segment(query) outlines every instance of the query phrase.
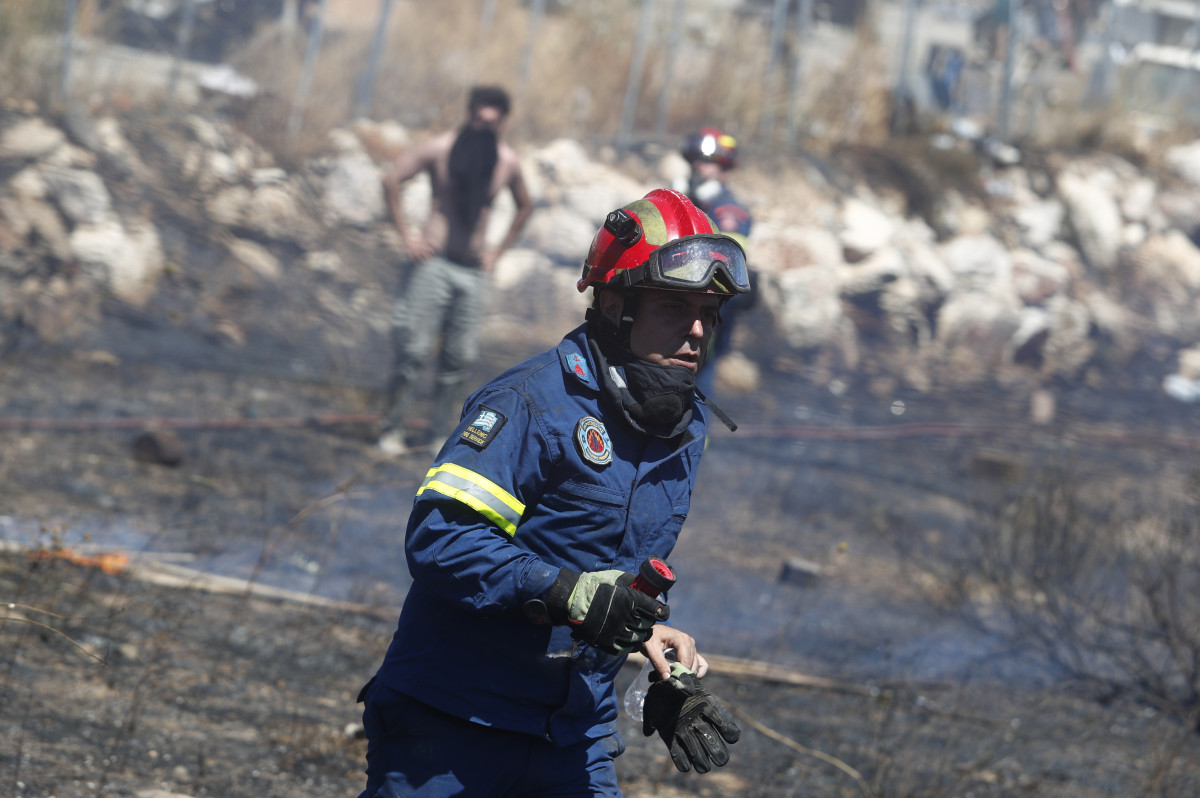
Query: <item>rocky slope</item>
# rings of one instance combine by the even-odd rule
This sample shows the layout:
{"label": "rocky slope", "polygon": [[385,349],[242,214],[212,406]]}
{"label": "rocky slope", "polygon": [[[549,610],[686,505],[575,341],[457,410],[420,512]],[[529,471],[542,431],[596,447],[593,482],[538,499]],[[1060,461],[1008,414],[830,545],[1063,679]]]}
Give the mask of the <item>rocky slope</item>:
{"label": "rocky slope", "polygon": [[[947,139],[898,145],[893,151],[861,151],[734,173],[732,183],[756,214],[750,256],[763,275],[763,299],[780,346],[749,355],[759,368],[774,368],[773,358],[802,352],[818,382],[867,375],[919,393],[975,385],[1003,385],[1027,394],[1086,379],[1091,385],[1168,391],[1187,402],[1200,395],[1200,324],[1194,311],[1200,292],[1200,255],[1192,236],[1200,216],[1200,148],[1179,146],[1164,158],[1174,171],[1156,177],[1109,153],[1045,155],[1036,166],[995,167]],[[178,329],[211,346],[209,356],[260,356],[295,369],[349,368],[351,379],[377,379],[346,363],[369,361],[384,349],[401,250],[385,217],[378,170],[413,135],[396,125],[367,123],[331,133],[326,153],[289,168],[227,122],[112,112],[46,117],[33,108],[7,108],[0,116],[0,311],[4,343],[94,340],[107,315]],[[521,146],[537,209],[518,248],[508,254],[497,272],[489,330],[520,344],[541,321],[552,331],[577,317],[576,269],[605,212],[681,175],[685,166],[674,152],[589,152],[573,141],[558,140]],[[419,181],[405,195],[417,218],[428,195]],[[502,199],[493,232],[503,231],[508,204]],[[272,307],[270,314],[246,312],[259,301]]]}

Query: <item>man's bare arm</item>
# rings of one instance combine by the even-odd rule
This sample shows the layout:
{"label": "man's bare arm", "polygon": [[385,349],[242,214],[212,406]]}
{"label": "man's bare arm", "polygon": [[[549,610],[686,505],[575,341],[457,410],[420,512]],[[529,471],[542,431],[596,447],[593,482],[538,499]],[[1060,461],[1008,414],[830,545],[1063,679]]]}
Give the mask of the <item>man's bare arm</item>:
{"label": "man's bare arm", "polygon": [[431,142],[427,142],[409,149],[396,158],[384,173],[382,181],[391,218],[409,254],[415,260],[424,260],[432,254],[432,248],[422,235],[414,236],[410,234],[408,223],[404,213],[402,193],[402,185],[424,170],[430,169],[436,158],[436,146]]}

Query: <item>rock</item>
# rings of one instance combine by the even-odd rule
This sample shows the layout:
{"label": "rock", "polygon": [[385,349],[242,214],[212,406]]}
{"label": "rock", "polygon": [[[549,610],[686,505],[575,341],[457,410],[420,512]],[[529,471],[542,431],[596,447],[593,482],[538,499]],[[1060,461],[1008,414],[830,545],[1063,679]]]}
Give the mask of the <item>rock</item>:
{"label": "rock", "polygon": [[1172,374],[1165,377],[1163,383],[1163,390],[1169,396],[1179,401],[1187,403],[1194,403],[1200,401],[1200,380],[1189,380],[1178,374]]}
{"label": "rock", "polygon": [[185,455],[185,447],[177,433],[169,429],[151,429],[143,432],[136,437],[132,443],[132,452],[135,459],[140,462],[171,467],[176,467],[183,462]]}
{"label": "rock", "polygon": [[244,209],[244,225],[249,231],[258,233],[269,239],[304,243],[311,239],[316,225],[305,217],[298,206],[292,191],[286,184],[269,183],[254,188]]}
{"label": "rock", "polygon": [[537,249],[515,248],[506,252],[497,263],[491,279],[494,288],[501,291],[515,290],[533,280],[543,278],[553,270],[554,264],[546,255]]}
{"label": "rock", "polygon": [[1086,305],[1067,296],[1059,295],[1050,299],[1046,306],[1049,332],[1042,351],[1041,373],[1046,376],[1054,375],[1066,378],[1073,378],[1095,356],[1096,342],[1092,334],[1093,318]]}
{"label": "rock", "polygon": [[1151,235],[1130,257],[1131,276],[1136,285],[1153,292],[1168,292],[1174,295],[1174,302],[1184,304],[1191,293],[1200,291],[1200,251],[1188,236],[1178,229],[1173,229],[1161,234]]}
{"label": "rock", "polygon": [[412,137],[407,128],[397,122],[390,120],[376,122],[372,120],[360,118],[353,121],[351,128],[363,149],[374,162],[382,164],[393,160],[412,144]]}
{"label": "rock", "polygon": [[1031,204],[1018,207],[1013,216],[1021,232],[1022,244],[1034,250],[1039,249],[1060,236],[1065,218],[1065,207],[1061,201],[1054,199],[1036,199]]}
{"label": "rock", "polygon": [[809,268],[790,270],[774,276],[772,280],[760,280],[765,304],[770,310],[778,330],[790,346],[799,349],[819,347],[837,336],[843,316],[838,288],[832,275],[823,269]]}
{"label": "rock", "polygon": [[1167,168],[1187,181],[1194,187],[1200,187],[1200,139],[1183,145],[1168,148],[1164,155],[1164,163]]}
{"label": "rock", "polygon": [[1070,275],[1067,269],[1058,263],[1039,256],[1034,250],[1019,249],[1012,252],[1013,278],[1013,285],[1019,299],[1027,305],[1042,305],[1051,297],[1066,291],[1070,284]]}
{"label": "rock", "polygon": [[338,252],[327,250],[311,251],[306,254],[303,261],[304,265],[313,272],[338,277],[344,276],[345,270],[345,264]]}
{"label": "rock", "polygon": [[63,275],[55,275],[43,284],[34,277],[27,278],[16,291],[5,291],[5,295],[12,294],[20,303],[13,311],[4,308],[4,313],[21,319],[23,326],[33,331],[38,340],[50,342],[82,338],[96,319],[95,308],[97,301],[94,291],[88,291],[70,283]]}
{"label": "rock", "polygon": [[73,169],[45,168],[43,174],[48,196],[53,200],[67,219],[74,225],[85,225],[102,223],[113,213],[110,195],[101,178],[93,172]]}
{"label": "rock", "polygon": [[686,185],[690,177],[690,166],[681,153],[675,150],[671,150],[663,155],[658,162],[655,173],[661,185],[678,188]]}
{"label": "rock", "polygon": [[644,196],[643,186],[632,180],[624,178],[598,184],[566,187],[562,199],[564,206],[589,222],[593,228],[593,236],[610,212],[627,204],[634,198]]}
{"label": "rock", "polygon": [[1054,393],[1045,389],[1038,389],[1031,394],[1030,405],[1030,417],[1033,424],[1044,425],[1051,423],[1054,419],[1056,414],[1056,401]]}
{"label": "rock", "polygon": [[1012,285],[1012,257],[1002,243],[991,235],[981,234],[977,235],[960,235],[940,245],[936,251],[955,279],[954,292],[988,293],[1000,297],[1011,297],[1012,304],[1016,304],[1016,295]]}
{"label": "rock", "polygon": [[[344,225],[356,227],[366,227],[385,216],[385,201],[379,169],[366,153],[358,148],[353,152],[338,157],[329,173],[325,177],[323,190],[325,222],[332,226]],[[425,216],[415,217],[423,220]]]}
{"label": "rock", "polygon": [[22,120],[0,132],[0,161],[31,161],[43,158],[67,142],[65,133],[57,127],[52,126],[39,116]]}
{"label": "rock", "polygon": [[223,188],[208,196],[205,202],[205,207],[210,220],[217,224],[230,227],[237,227],[242,225],[246,208],[249,204],[251,195],[250,189],[241,185],[236,185]]}
{"label": "rock", "polygon": [[11,234],[17,239],[7,246],[0,243],[0,249],[15,249],[21,246],[36,248],[55,261],[64,262],[71,258],[70,235],[58,211],[44,200],[31,198],[16,200],[0,196],[0,225],[6,225]]}
{"label": "rock", "polygon": [[582,266],[592,239],[600,226],[576,211],[561,205],[537,210],[530,218],[524,230],[523,239],[527,246],[544,254],[556,262]]}
{"label": "rock", "polygon": [[165,263],[157,230],[147,222],[136,222],[127,229],[113,218],[103,223],[78,227],[70,235],[71,252],[99,282],[107,287],[119,298],[135,306],[144,306],[155,287]]}
{"label": "rock", "polygon": [[764,222],[755,222],[747,247],[747,257],[751,267],[764,272],[779,272],[794,269],[813,267],[823,270],[832,270],[844,264],[841,244],[833,233],[823,228],[808,226],[787,225],[769,220]]}
{"label": "rock", "polygon": [[844,203],[841,215],[842,228],[839,236],[845,260],[852,263],[866,258],[887,244],[895,232],[897,227],[892,218],[875,207],[852,197]]}
{"label": "rock", "polygon": [[251,272],[259,278],[273,283],[282,277],[282,268],[278,260],[268,249],[253,241],[234,238],[228,244],[229,252],[235,261],[249,268]]}
{"label": "rock", "polygon": [[779,577],[780,582],[804,588],[811,587],[817,582],[823,572],[820,565],[809,560],[797,557],[792,557],[784,561]]}
{"label": "rock", "polygon": [[1177,356],[1178,362],[1178,373],[1186,379],[1196,380],[1200,380],[1200,344],[1180,351]]}
{"label": "rock", "polygon": [[961,292],[949,297],[937,314],[937,338],[938,360],[948,369],[942,378],[960,384],[970,384],[994,377],[996,372],[1012,355],[1011,341],[1021,325],[1019,313],[1011,304],[990,294],[971,292]]}
{"label": "rock", "polygon": [[744,395],[752,393],[761,387],[762,380],[759,366],[740,352],[733,351],[726,354],[719,358],[714,365],[716,369],[715,382],[723,394]]}
{"label": "rock", "polygon": [[1155,212],[1154,205],[1157,193],[1157,188],[1153,180],[1144,176],[1136,179],[1124,189],[1120,197],[1120,210],[1125,219],[1131,222],[1142,223],[1150,221]]}
{"label": "rock", "polygon": [[1111,273],[1117,263],[1123,224],[1116,198],[1116,177],[1109,171],[1100,169],[1090,174],[1082,174],[1081,168],[1071,168],[1059,175],[1057,182],[1059,193],[1067,209],[1071,225],[1079,241],[1082,252],[1088,264],[1102,273]]}
{"label": "rock", "polygon": [[1200,401],[1200,344],[1180,351],[1177,356],[1178,363],[1177,372],[1164,377],[1162,389],[1169,396],[1180,401],[1191,403]]}
{"label": "rock", "polygon": [[200,70],[195,77],[197,88],[206,93],[236,98],[247,99],[253,97],[259,93],[259,87],[256,81],[236,71],[231,65],[223,64],[207,65]]}

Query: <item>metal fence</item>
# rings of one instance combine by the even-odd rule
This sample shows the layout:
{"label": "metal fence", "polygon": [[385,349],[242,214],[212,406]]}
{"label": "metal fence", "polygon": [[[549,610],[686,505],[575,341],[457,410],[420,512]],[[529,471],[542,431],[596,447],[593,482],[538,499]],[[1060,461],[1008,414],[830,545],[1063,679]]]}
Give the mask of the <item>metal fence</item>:
{"label": "metal fence", "polygon": [[[968,5],[935,6],[921,0],[874,0],[856,24],[873,24],[880,47],[889,53],[887,75],[876,76],[891,89],[891,130],[895,135],[928,126],[929,119],[966,118],[999,142],[1036,137],[1040,114],[1050,103],[1075,103],[1094,107],[1110,103],[1114,89],[1113,32],[1115,4],[1073,21],[1066,15],[1046,17],[1049,0],[999,0],[993,9],[976,12]],[[736,13],[759,19],[766,32],[767,51],[760,83],[764,99],[756,124],[740,133],[764,148],[795,145],[805,134],[810,98],[808,90],[817,56],[814,30],[831,26],[827,4],[817,8],[811,0],[747,0]],[[618,144],[667,136],[680,50],[687,45],[680,33],[698,0],[628,0],[637,22],[615,137]],[[280,28],[289,42],[302,35],[307,42],[287,115],[286,135],[294,139],[304,127],[315,74],[326,49],[326,23],[330,0],[279,0]],[[354,116],[369,117],[373,114],[378,77],[388,56],[387,32],[411,11],[392,0],[379,0],[370,44],[352,92]],[[187,80],[195,80],[196,67],[190,60],[197,8],[210,0],[181,0],[169,20],[175,29],[174,52],[158,54],[172,61],[165,93],[168,104],[181,103]],[[540,30],[550,12],[546,0],[525,1],[526,31],[518,73],[518,98],[536,81],[534,66]],[[76,54],[85,48],[77,37],[79,0],[65,0],[58,89],[65,98],[79,76]],[[501,0],[479,0],[477,26],[485,38],[496,20]],[[647,54],[653,47],[658,54],[655,96],[643,96]],[[1120,0],[1123,10],[1152,0]],[[654,114],[637,112],[652,102]]]}

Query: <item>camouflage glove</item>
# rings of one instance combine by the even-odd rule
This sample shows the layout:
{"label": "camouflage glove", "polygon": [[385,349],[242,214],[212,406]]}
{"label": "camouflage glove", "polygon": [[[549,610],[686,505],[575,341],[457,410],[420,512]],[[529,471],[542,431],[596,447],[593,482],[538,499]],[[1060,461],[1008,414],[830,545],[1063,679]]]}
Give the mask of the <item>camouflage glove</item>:
{"label": "camouflage glove", "polygon": [[688,772],[694,767],[697,773],[708,773],[712,766],[723,767],[729,760],[729,751],[725,743],[736,743],[740,738],[740,730],[729,711],[718,698],[701,685],[695,674],[678,662],[673,662],[671,678],[664,680],[653,670],[650,675],[652,682],[644,700],[643,717],[643,733],[649,737],[656,731],[667,746],[674,764],[679,771]]}
{"label": "camouflage glove", "polygon": [[618,570],[579,573],[563,568],[544,598],[526,606],[533,619],[572,626],[573,636],[610,654],[629,654],[650,637],[654,623],[667,620],[670,611],[667,605],[631,587],[637,575]]}

